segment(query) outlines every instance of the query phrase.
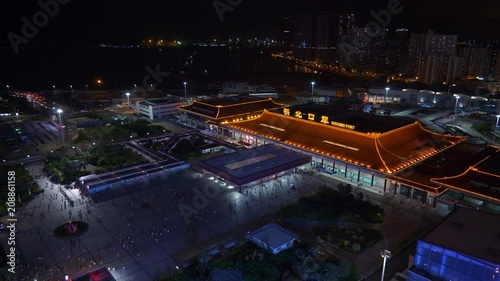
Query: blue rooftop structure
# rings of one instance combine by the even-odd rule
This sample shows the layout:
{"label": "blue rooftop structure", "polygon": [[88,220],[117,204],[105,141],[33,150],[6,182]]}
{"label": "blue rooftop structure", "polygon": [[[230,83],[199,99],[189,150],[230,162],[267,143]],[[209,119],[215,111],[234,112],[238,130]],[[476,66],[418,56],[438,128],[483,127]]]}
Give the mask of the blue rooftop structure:
{"label": "blue rooftop structure", "polygon": [[250,149],[224,155],[206,160],[200,162],[200,167],[223,178],[228,181],[237,185],[243,185],[305,164],[311,162],[311,156],[292,151],[272,144],[268,144]]}

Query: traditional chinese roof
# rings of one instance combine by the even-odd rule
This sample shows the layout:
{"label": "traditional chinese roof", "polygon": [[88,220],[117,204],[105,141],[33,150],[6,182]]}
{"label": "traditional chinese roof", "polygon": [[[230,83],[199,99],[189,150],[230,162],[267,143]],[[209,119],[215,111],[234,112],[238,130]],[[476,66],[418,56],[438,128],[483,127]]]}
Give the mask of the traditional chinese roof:
{"label": "traditional chinese roof", "polygon": [[240,102],[232,100],[233,103],[229,104],[227,99],[221,100],[220,104],[217,104],[217,100],[203,102],[195,100],[194,102],[188,105],[178,107],[178,109],[210,119],[217,120],[245,114],[256,113],[260,113],[264,110],[272,110],[288,106],[288,105],[277,103],[271,98],[267,99],[251,100],[250,101]]}
{"label": "traditional chinese roof", "polygon": [[473,166],[470,167],[462,173],[449,176],[432,178],[431,181],[434,183],[439,184],[456,191],[477,196],[485,197],[485,198],[496,201],[500,201],[500,176],[498,164],[498,160],[500,157],[500,149],[491,146],[484,150],[490,153],[492,149],[496,150],[491,154],[485,157]]}
{"label": "traditional chinese roof", "polygon": [[465,138],[434,133],[423,128],[418,122],[384,133],[362,133],[351,130],[305,120],[300,118],[265,111],[257,118],[250,120],[228,123],[227,126],[235,129],[264,137],[319,154],[386,173],[390,174],[410,166],[440,151],[465,140]]}
{"label": "traditional chinese roof", "polygon": [[470,194],[477,196],[485,197],[491,200],[500,201],[500,176],[480,171],[475,168],[471,167],[468,170],[461,174],[456,176],[437,178],[432,179],[432,183],[433,182],[443,185],[449,188],[463,193]]}

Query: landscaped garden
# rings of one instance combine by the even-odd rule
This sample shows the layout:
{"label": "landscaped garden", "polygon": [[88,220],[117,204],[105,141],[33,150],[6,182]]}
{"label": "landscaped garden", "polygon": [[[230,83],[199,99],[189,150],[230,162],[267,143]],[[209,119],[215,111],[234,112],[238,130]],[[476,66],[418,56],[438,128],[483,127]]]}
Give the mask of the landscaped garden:
{"label": "landscaped garden", "polygon": [[[4,176],[4,180],[0,184],[0,198],[1,202],[7,202],[8,192],[8,180],[10,174],[8,174],[9,171],[14,172],[15,185],[16,201],[19,197],[22,202],[27,202],[36,194],[43,192],[43,189],[40,189],[38,185],[25,168],[21,165],[12,165],[6,166],[1,165],[0,168],[0,173]],[[7,207],[5,203],[0,205],[0,215],[4,215],[7,211]]]}
{"label": "landscaped garden", "polygon": [[306,197],[302,197],[295,203],[290,204],[280,209],[277,214],[285,218],[294,218],[316,220],[339,220],[351,222],[358,222],[379,223],[383,221],[384,217],[384,211],[382,207],[371,204],[369,201],[363,200],[362,193],[355,196],[351,193],[352,188],[348,185],[339,184],[338,190],[323,190],[311,196]]}
{"label": "landscaped garden", "polygon": [[97,174],[111,171],[121,169],[132,166],[147,163],[148,161],[141,156],[130,149],[125,148],[123,145],[117,144],[115,145],[97,146],[92,148],[86,158],[88,163],[96,167],[95,173]]}
{"label": "landscaped garden", "polygon": [[353,253],[357,253],[366,249],[370,247],[383,239],[383,235],[378,230],[368,229],[330,229],[323,232],[320,236],[323,240],[336,246],[343,249]]}
{"label": "landscaped garden", "polygon": [[86,170],[88,165],[87,162],[86,157],[83,153],[79,153],[71,155],[64,155],[64,149],[59,149],[48,154],[46,158],[46,164],[44,168],[44,172],[50,177],[50,180],[57,183],[68,184],[75,181],[79,177],[89,174],[89,171]]}
{"label": "landscaped garden", "polygon": [[97,143],[95,144],[107,143],[114,141],[128,139],[132,135],[139,137],[146,137],[149,135],[154,136],[152,135],[168,132],[162,126],[152,125],[146,120],[142,119],[138,119],[134,121],[127,120],[123,121],[110,120],[107,126],[103,126],[81,129],[78,132],[78,136],[75,140],[76,145],[83,142]]}
{"label": "landscaped garden", "polygon": [[93,173],[97,174],[120,169],[149,162],[138,154],[120,144],[101,146],[95,146],[90,149],[87,154],[73,151],[69,154],[62,149],[57,150],[48,154],[46,160],[47,164],[43,171],[50,176],[51,181],[64,184],[68,184],[73,182],[79,177]]}
{"label": "landscaped garden", "polygon": [[213,256],[209,256],[205,253],[201,254],[198,258],[190,262],[188,266],[180,269],[177,273],[163,280],[168,281],[195,280],[207,280],[209,275],[212,270],[234,270],[242,272],[245,280],[257,281],[264,280],[268,281],[281,280],[335,280],[344,281],[357,280],[354,270],[347,261],[329,257],[317,249],[305,243],[298,243],[291,249],[285,250],[276,255],[272,254],[250,242],[245,240],[240,242],[230,249],[219,249],[219,253]]}

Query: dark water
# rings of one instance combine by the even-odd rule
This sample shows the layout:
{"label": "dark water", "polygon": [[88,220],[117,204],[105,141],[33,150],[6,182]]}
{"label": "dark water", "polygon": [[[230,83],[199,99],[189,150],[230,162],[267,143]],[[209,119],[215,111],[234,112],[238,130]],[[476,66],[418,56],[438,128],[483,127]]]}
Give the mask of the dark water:
{"label": "dark water", "polygon": [[[88,84],[90,90],[107,90],[132,89],[135,83],[140,87],[145,76],[149,73],[146,68],[156,69],[158,67],[163,72],[167,71],[172,74],[159,84],[158,88],[169,89],[182,87],[182,81],[193,79],[199,81],[200,76],[212,77],[211,81],[239,80],[262,83],[279,84],[307,83],[314,76],[310,70],[295,66],[283,61],[271,58],[271,49],[216,47],[175,47],[158,49],[152,48],[45,48],[22,49],[17,55],[7,49],[0,50],[1,65],[0,76],[0,84],[2,88],[8,83],[12,89],[33,90],[51,90],[54,84],[57,90],[69,90],[71,85],[76,89],[84,90]],[[102,80],[102,85],[98,85],[97,80]]]}

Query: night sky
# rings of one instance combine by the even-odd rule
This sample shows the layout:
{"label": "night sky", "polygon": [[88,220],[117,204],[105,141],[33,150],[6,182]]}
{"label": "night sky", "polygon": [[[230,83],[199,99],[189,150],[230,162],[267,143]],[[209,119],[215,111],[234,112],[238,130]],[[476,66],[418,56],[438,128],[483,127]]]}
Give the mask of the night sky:
{"label": "night sky", "polygon": [[[139,1],[121,0],[66,0],[67,4],[61,5],[58,13],[42,28],[33,40],[45,43],[94,43],[107,42],[126,43],[144,39],[152,35],[160,35],[170,39],[185,37],[260,36],[275,36],[282,18],[286,16],[292,16],[299,12],[328,10],[342,13],[353,12],[357,14],[359,19],[358,25],[363,26],[371,19],[370,10],[378,11],[387,7],[388,0],[353,0],[345,1],[331,0],[301,1],[279,0],[220,0],[223,4],[227,1],[240,2],[233,11],[224,13],[224,21],[221,22],[213,6],[213,0],[195,0],[163,1],[143,0]],[[500,24],[500,6],[496,0],[459,1],[453,0],[401,0],[402,13],[393,16],[389,28],[407,27],[413,32],[424,32],[430,29],[444,34],[458,34],[460,39],[500,39],[498,28]],[[0,41],[2,45],[8,44],[7,34],[11,31],[20,35],[23,15],[32,20],[34,14],[41,9],[37,1],[10,1],[4,3],[0,14],[2,39]]]}

